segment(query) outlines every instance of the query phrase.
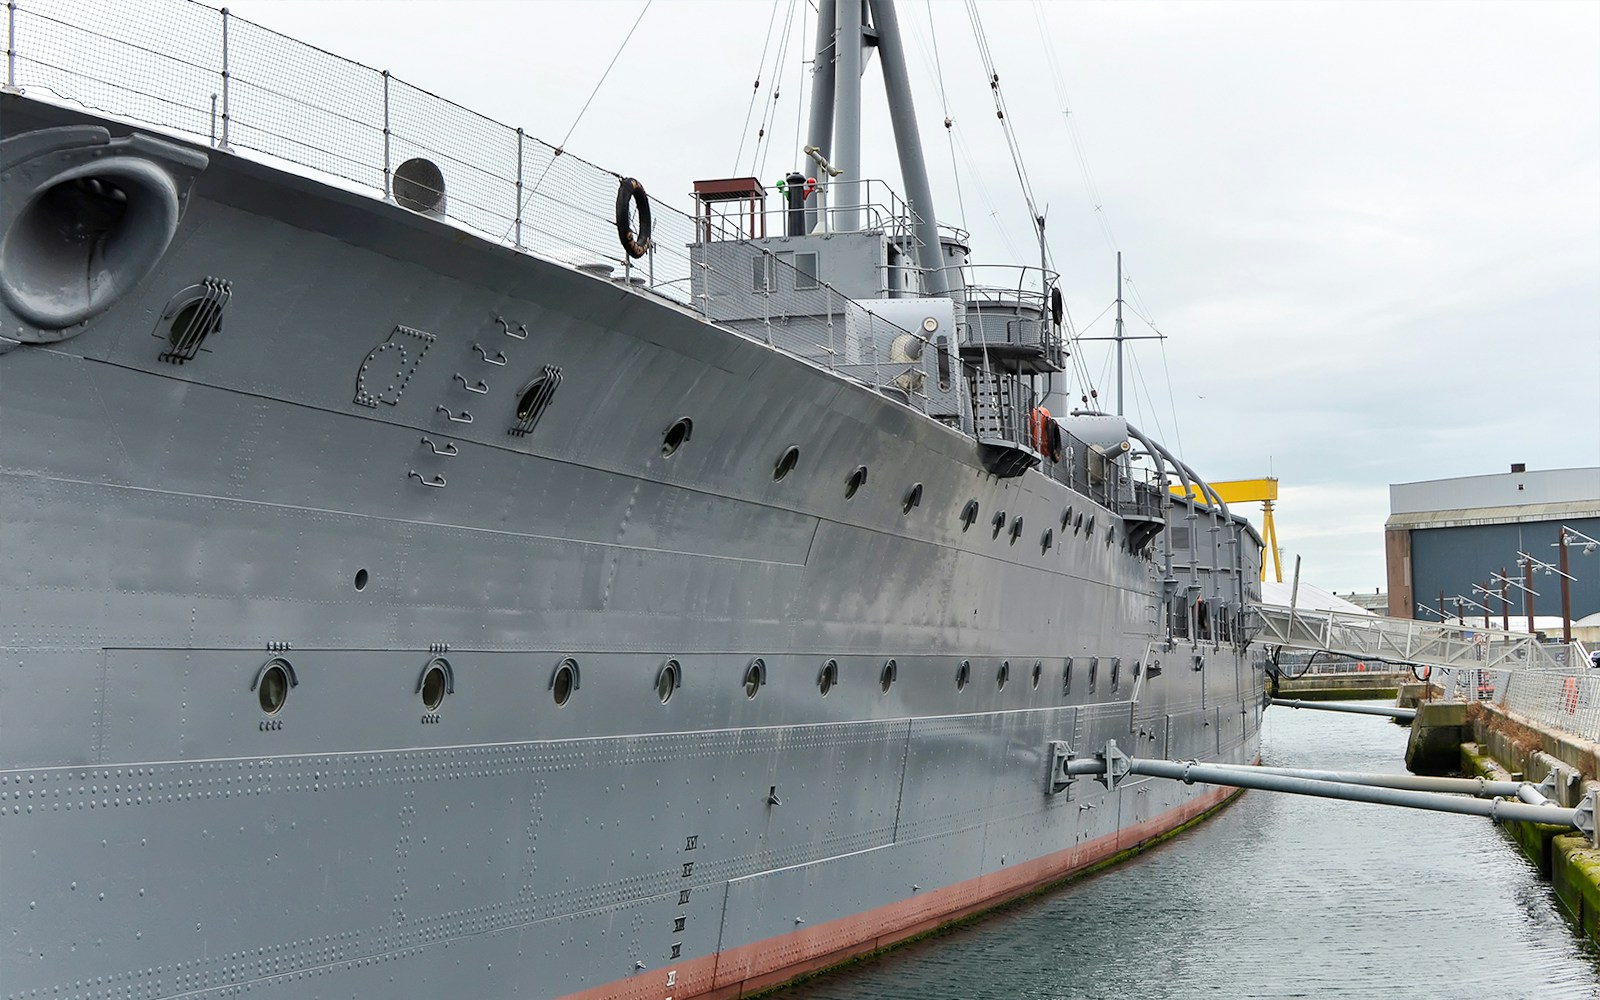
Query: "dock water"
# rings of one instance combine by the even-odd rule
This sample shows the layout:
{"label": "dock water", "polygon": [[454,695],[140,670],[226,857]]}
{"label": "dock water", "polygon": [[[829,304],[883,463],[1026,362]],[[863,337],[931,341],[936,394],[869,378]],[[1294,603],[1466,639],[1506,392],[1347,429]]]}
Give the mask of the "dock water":
{"label": "dock water", "polygon": [[[937,1000],[960,998],[1071,1000],[1149,996],[1178,998],[1368,996],[1563,1000],[1600,996],[1600,948],[1574,931],[1553,888],[1499,827],[1483,819],[1262,792],[1248,792],[1216,817],[1140,857],[984,920],[794,987],[783,1000]],[[1371,716],[1271,709],[1266,716],[1263,753],[1267,765],[1403,773],[1408,730]]]}

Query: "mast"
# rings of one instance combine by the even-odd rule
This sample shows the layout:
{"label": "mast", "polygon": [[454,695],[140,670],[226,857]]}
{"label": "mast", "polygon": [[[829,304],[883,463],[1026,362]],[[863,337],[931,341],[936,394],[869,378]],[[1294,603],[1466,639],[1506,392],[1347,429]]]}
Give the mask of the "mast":
{"label": "mast", "polygon": [[823,148],[834,167],[841,171],[842,181],[836,180],[833,185],[837,190],[831,197],[836,223],[828,228],[848,232],[860,229],[860,209],[862,202],[861,163],[860,96],[863,65],[862,0],[836,0],[835,65],[835,84],[834,145],[832,149]]}
{"label": "mast", "polygon": [[946,296],[951,288],[944,270],[944,257],[912,96],[904,50],[892,0],[869,0],[872,18],[878,35],[878,48],[882,64],[887,98],[903,182],[915,217],[916,256],[923,275],[926,295]]}
{"label": "mast", "polygon": [[1117,264],[1117,286],[1115,332],[1117,369],[1117,414],[1124,417],[1124,382],[1123,363],[1124,339],[1122,260],[1122,254],[1120,250],[1116,254]]}
{"label": "mast", "polygon": [[813,64],[813,85],[807,132],[808,144],[824,151],[824,155],[831,154],[830,143],[834,122],[833,115],[835,96],[835,5],[826,2],[821,4],[818,13],[815,57]]}

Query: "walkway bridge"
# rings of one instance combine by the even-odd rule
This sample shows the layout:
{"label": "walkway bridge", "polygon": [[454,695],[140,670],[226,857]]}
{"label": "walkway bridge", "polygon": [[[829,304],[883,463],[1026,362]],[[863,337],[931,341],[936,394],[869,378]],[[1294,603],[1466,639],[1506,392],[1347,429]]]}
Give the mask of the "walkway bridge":
{"label": "walkway bridge", "polygon": [[1304,610],[1280,605],[1262,604],[1256,606],[1262,625],[1257,641],[1282,648],[1327,652],[1359,660],[1419,667],[1501,670],[1547,669],[1561,671],[1588,666],[1589,654],[1580,643],[1541,643],[1527,633],[1501,631],[1458,624],[1436,623],[1327,610]]}

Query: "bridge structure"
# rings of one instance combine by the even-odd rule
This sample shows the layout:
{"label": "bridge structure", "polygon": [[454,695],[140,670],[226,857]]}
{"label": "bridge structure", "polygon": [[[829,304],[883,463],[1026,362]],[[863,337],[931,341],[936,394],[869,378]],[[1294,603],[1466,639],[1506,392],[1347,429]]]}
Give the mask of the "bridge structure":
{"label": "bridge structure", "polygon": [[1415,667],[1509,671],[1534,670],[1578,671],[1588,667],[1591,656],[1581,643],[1542,643],[1528,633],[1502,631],[1458,624],[1437,623],[1328,610],[1310,610],[1271,604],[1256,605],[1261,625],[1257,640],[1281,648],[1330,653],[1363,661]]}

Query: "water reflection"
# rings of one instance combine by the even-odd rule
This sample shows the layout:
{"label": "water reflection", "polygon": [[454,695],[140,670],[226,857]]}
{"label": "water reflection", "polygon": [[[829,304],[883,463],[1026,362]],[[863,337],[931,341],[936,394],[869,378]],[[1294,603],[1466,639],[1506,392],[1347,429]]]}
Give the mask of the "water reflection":
{"label": "water reflection", "polygon": [[[782,1000],[1119,1000],[1132,997],[1211,998],[1373,997],[1445,998],[1600,998],[1600,952],[1575,934],[1560,913],[1552,890],[1500,832],[1484,819],[1252,791],[1209,823],[1137,859],[982,922],[785,991]],[[1406,730],[1375,718],[1273,708],[1267,715],[1263,753],[1266,764],[1401,772]]]}

